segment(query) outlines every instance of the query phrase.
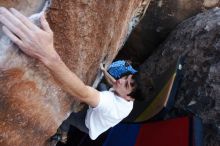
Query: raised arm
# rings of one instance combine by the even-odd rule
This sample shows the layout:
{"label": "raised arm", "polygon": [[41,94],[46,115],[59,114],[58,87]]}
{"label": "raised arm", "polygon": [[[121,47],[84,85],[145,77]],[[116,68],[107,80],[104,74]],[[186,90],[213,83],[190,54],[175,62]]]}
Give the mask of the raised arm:
{"label": "raised arm", "polygon": [[105,65],[101,63],[100,66],[100,68],[104,74],[104,76],[107,81],[110,85],[113,85],[116,81],[114,77],[113,77],[109,74],[104,66]]}
{"label": "raised arm", "polygon": [[61,59],[60,57],[54,48],[53,41],[53,33],[49,26],[48,22],[46,21],[45,16],[42,16],[40,21],[41,21],[42,28],[38,27],[34,24],[27,18],[19,12],[12,8],[9,10],[0,6],[0,22],[4,25],[3,28],[4,33],[26,54],[39,60],[43,62],[51,72],[56,80],[58,81],[64,90],[79,100],[86,103],[92,107],[96,107],[99,102],[99,91],[91,87],[86,85],[77,77],[75,73],[71,72]]}

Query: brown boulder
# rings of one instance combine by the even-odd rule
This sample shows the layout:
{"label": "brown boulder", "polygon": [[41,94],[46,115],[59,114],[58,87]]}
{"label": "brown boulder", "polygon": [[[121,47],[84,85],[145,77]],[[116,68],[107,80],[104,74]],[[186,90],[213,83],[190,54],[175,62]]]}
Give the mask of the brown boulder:
{"label": "brown boulder", "polygon": [[[73,107],[79,104],[72,97],[60,89],[58,85],[43,64],[23,54],[15,45],[11,44],[0,30],[0,132],[0,146],[28,146],[33,145],[38,146],[47,145],[47,139],[56,132],[56,130],[65,118],[73,111]],[[51,4],[48,8],[49,12],[46,16],[55,34],[55,47],[68,67],[73,71],[87,84],[95,86],[101,78],[98,73],[99,63],[103,62],[109,65],[125,41],[133,27],[138,21],[145,8],[150,0],[135,0],[123,1],[113,0],[109,1],[105,0],[101,1],[81,0],[67,0],[63,2],[57,0],[53,0]],[[33,13],[40,12],[45,4],[48,0],[37,1],[22,0],[24,1],[0,0],[1,6],[14,7],[20,10],[28,16]],[[78,106],[76,109],[79,110]]]}

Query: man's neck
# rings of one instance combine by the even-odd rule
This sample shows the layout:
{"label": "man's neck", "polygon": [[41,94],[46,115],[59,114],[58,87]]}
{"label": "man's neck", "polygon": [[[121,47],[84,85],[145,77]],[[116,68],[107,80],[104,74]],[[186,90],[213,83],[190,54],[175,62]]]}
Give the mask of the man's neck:
{"label": "man's neck", "polygon": [[134,101],[134,99],[130,98],[131,97],[127,98],[123,97],[118,94],[114,89],[115,88],[110,88],[109,91],[113,92],[115,94],[119,97],[129,102],[132,101]]}

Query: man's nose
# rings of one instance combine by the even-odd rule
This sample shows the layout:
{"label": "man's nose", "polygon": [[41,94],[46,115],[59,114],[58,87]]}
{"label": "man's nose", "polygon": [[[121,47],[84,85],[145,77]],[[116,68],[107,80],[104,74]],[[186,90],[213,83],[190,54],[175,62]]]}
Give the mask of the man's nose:
{"label": "man's nose", "polygon": [[121,84],[121,79],[118,79],[118,84]]}

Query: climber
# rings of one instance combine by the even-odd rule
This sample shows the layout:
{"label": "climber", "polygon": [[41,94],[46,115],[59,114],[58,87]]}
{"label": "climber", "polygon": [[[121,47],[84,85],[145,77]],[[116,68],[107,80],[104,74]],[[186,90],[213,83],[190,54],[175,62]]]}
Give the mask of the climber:
{"label": "climber", "polygon": [[[104,74],[104,76],[108,84],[108,85],[104,83],[100,83],[98,86],[98,90],[101,91],[105,91],[109,90],[110,91],[114,91],[113,87],[109,89],[109,85],[112,86],[118,82],[114,79],[119,79],[125,77],[125,78],[138,72],[132,68],[132,66],[125,61],[123,60],[119,60],[115,62],[113,62],[109,67],[107,72],[107,70],[101,62],[100,67],[100,68]],[[63,143],[66,143],[67,139],[67,135],[71,125],[77,128],[86,133],[88,133],[88,128],[86,128],[85,124],[81,124],[84,123],[87,112],[89,107],[87,106],[85,106],[80,112],[76,113],[72,113],[68,118],[68,119],[63,122],[59,128],[57,133],[51,138],[54,139],[59,140]],[[123,104],[122,107],[126,108],[125,104],[124,106]],[[116,107],[115,105],[114,109]]]}
{"label": "climber", "polygon": [[[27,18],[17,10],[13,8],[7,9],[3,7],[0,7],[0,21],[3,25],[2,29],[5,34],[20,48],[22,52],[29,56],[37,59],[43,63],[50,71],[53,76],[60,84],[61,88],[78,100],[87,104],[90,107],[84,112],[85,116],[81,122],[78,128],[83,131],[89,134],[91,139],[95,139],[102,133],[111,127],[115,126],[118,123],[130,113],[133,107],[133,100],[144,100],[144,96],[141,94],[149,92],[145,89],[152,88],[148,78],[144,81],[136,75],[127,75],[113,82],[113,87],[111,91],[105,91],[101,92],[91,87],[86,85],[77,77],[75,73],[71,72],[62,60],[56,51],[54,47],[53,36],[53,32],[50,28],[48,23],[46,20],[44,15],[40,18],[41,27],[39,27],[34,24]],[[140,87],[145,86],[144,91]],[[142,84],[140,83],[145,83],[146,85]]]}

